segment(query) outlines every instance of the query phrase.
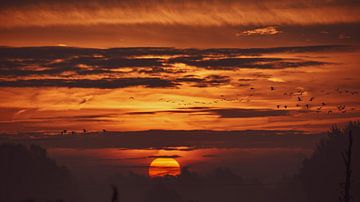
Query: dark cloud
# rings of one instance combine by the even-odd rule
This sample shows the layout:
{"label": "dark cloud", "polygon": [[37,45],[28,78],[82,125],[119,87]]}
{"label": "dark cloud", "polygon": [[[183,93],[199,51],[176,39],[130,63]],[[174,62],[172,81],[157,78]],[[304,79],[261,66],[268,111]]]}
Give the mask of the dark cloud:
{"label": "dark cloud", "polygon": [[155,155],[151,156],[148,156],[148,158],[178,158],[182,156],[179,155]]}
{"label": "dark cloud", "polygon": [[213,113],[221,117],[222,118],[245,118],[260,117],[279,116],[284,116],[289,114],[290,112],[286,110],[281,110],[261,109],[244,109],[232,108],[230,109],[213,109],[207,110],[211,113]]}
{"label": "dark cloud", "polygon": [[199,60],[195,60],[184,58],[171,60],[171,62],[176,62],[176,63],[180,62],[187,65],[192,66],[203,68],[219,70],[234,70],[240,68],[244,68],[267,69],[274,69],[293,68],[297,67],[316,66],[322,65],[327,63],[323,62],[313,61],[308,61],[291,59],[273,58],[263,58],[257,57],[255,58],[231,58],[213,59]]}
{"label": "dark cloud", "polygon": [[61,135],[51,136],[31,134],[31,136],[36,138],[30,138],[26,134],[17,136],[0,136],[3,141],[12,141],[38,144],[47,148],[111,148],[134,149],[160,149],[173,150],[186,149],[191,150],[205,148],[276,148],[280,147],[291,148],[295,147],[312,148],[314,144],[322,135],[318,134],[308,135],[300,131],[286,130],[288,131],[274,130],[259,130],[237,131],[224,131],[196,130],[186,131],[180,130],[176,131],[170,130],[152,130],[148,131],[109,132],[105,133],[87,133],[87,135]]}
{"label": "dark cloud", "polygon": [[[333,45],[323,46],[287,47],[267,48],[239,49],[179,49],[162,47],[156,48],[143,47],[135,48],[114,48],[106,49],[63,47],[0,47],[0,86],[7,87],[68,87],[91,88],[122,88],[134,86],[159,87],[172,87],[182,83],[189,83],[195,87],[204,87],[222,85],[230,83],[230,77],[217,75],[211,75],[201,78],[194,76],[186,76],[170,80],[172,74],[187,73],[185,69],[174,68],[176,63],[180,63],[201,68],[216,70],[236,70],[242,68],[265,69],[281,69],[323,65],[328,63],[319,61],[276,57],[263,57],[262,54],[277,53],[293,53],[339,51],[345,51],[354,48],[349,46]],[[122,76],[128,72],[145,74],[144,78],[115,78],[120,75]],[[99,75],[97,80],[82,79],[86,75]],[[26,79],[25,76],[43,76],[44,79]],[[161,79],[162,74],[168,74],[167,79]],[[58,79],[50,79],[46,76],[61,77]],[[130,68],[122,71],[117,71],[122,68]],[[250,57],[238,57],[240,56],[252,56]]]}
{"label": "dark cloud", "polygon": [[191,83],[196,87],[202,87],[217,86],[226,84],[230,83],[231,80],[229,76],[214,75],[210,75],[206,77],[202,78],[195,77],[195,76],[194,76],[191,75],[180,78],[178,78],[174,81],[181,83]]}
{"label": "dark cloud", "polygon": [[4,80],[0,81],[0,87],[59,87],[80,88],[95,88],[106,89],[123,88],[137,86],[143,86],[151,88],[159,88],[174,87],[177,85],[171,81],[159,78],[120,78],[118,79],[100,79],[96,80],[84,79],[40,79],[20,80],[6,81]]}
{"label": "dark cloud", "polygon": [[223,118],[250,118],[261,117],[282,116],[289,115],[291,111],[287,110],[283,110],[261,109],[254,109],[232,108],[211,108],[202,107],[198,108],[181,108],[174,110],[155,111],[135,112],[131,112],[127,114],[134,115],[146,115],[150,114],[169,113],[185,113],[203,115],[214,115]]}

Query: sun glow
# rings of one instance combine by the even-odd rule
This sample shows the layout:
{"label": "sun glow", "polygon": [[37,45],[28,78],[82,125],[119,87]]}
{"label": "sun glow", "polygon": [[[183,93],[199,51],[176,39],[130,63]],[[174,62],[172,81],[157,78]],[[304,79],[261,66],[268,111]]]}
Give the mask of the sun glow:
{"label": "sun glow", "polygon": [[167,175],[171,176],[175,176],[180,175],[181,171],[180,170],[180,165],[175,159],[171,158],[155,158],[151,163],[149,167],[149,176],[153,178],[154,177],[162,177]]}

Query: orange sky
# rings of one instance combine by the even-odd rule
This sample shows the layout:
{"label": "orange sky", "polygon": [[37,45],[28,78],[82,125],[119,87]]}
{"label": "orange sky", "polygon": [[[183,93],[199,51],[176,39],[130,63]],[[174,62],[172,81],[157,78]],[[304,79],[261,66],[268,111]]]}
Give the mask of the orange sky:
{"label": "orange sky", "polygon": [[[349,0],[345,1],[332,0],[312,1],[307,0],[259,1],[255,3],[247,1],[163,1],[157,0],[145,1],[73,1],[52,2],[40,0],[28,1],[5,1],[0,5],[0,45],[1,59],[0,74],[0,97],[5,98],[0,104],[0,129],[5,132],[30,131],[46,131],[57,132],[64,129],[80,131],[84,128],[88,130],[98,130],[199,129],[215,130],[272,129],[289,129],[309,131],[324,131],[329,125],[358,119],[359,115],[359,24],[360,18],[357,12],[360,6],[356,1]],[[167,48],[107,49],[111,47],[160,47]],[[289,47],[275,49],[269,47]],[[12,46],[20,47],[13,50]],[[37,46],[52,46],[41,48]]]}
{"label": "orange sky", "polygon": [[311,46],[274,49],[210,49],[206,50],[186,49],[152,49],[148,48],[130,49],[86,49],[62,47],[2,49],[4,53],[3,60],[14,67],[10,70],[3,66],[0,94],[5,99],[0,103],[2,131],[59,131],[65,129],[77,131],[84,129],[95,131],[104,129],[115,131],[159,129],[175,129],[179,130],[198,129],[210,130],[285,129],[311,131],[322,131],[327,129],[329,125],[359,119],[359,83],[358,72],[359,53],[355,47],[327,46]]}
{"label": "orange sky", "polygon": [[[97,0],[85,1],[69,1],[53,2],[41,0],[23,1],[14,1],[4,0],[0,6],[0,44],[12,46],[37,46],[65,44],[71,46],[107,48],[105,47],[152,46],[190,47],[260,47],[298,45],[331,44],[358,44],[359,26],[360,19],[358,12],[360,6],[357,1],[349,0],[324,0],[316,1],[306,0],[256,1],[256,3],[243,0],[231,1],[214,0],[210,1],[179,1],[161,0],[139,1],[101,1]],[[261,32],[261,30],[268,30],[274,28],[276,32]],[[242,33],[253,33],[248,35]]]}

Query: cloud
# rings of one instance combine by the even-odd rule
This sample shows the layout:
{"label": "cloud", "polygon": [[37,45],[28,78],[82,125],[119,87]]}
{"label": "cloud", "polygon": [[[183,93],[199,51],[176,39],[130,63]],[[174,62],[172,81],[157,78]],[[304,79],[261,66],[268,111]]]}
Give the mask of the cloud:
{"label": "cloud", "polygon": [[150,0],[145,2],[140,0],[130,1],[109,1],[105,2],[97,0],[86,1],[82,0],[78,1],[64,1],[58,2],[42,0],[28,1],[23,1],[19,0],[12,2],[7,0],[2,2],[0,9],[0,15],[1,27],[26,27],[30,26],[83,25],[114,24],[118,25],[141,24],[181,25],[194,26],[255,25],[303,25],[326,24],[359,22],[360,18],[357,12],[360,5],[354,1],[330,1],[325,0],[315,1],[302,0],[298,1],[293,0],[248,2],[244,0],[236,1],[229,1],[215,0],[210,3],[204,0],[196,1],[172,1]]}
{"label": "cloud", "polygon": [[96,80],[84,79],[39,79],[23,80],[3,81],[5,80],[0,81],[0,87],[59,87],[80,88],[95,88],[106,89],[123,88],[137,86],[142,86],[152,88],[159,88],[174,87],[177,85],[171,81],[159,78],[120,78],[118,79],[100,79]]}
{"label": "cloud", "polygon": [[182,156],[179,155],[155,155],[151,156],[148,156],[148,158],[178,158]]}
{"label": "cloud", "polygon": [[37,135],[31,134],[30,136],[38,138],[29,138],[26,134],[15,136],[10,136],[4,135],[0,136],[0,141],[13,141],[27,143],[35,143],[46,148],[110,148],[133,149],[151,149],[192,150],[206,148],[277,148],[281,147],[288,148],[298,147],[307,148],[313,148],[314,144],[324,135],[320,134],[305,135],[302,131],[285,130],[287,131],[275,130],[259,130],[237,131],[223,131],[201,130],[152,130],[148,131],[111,132],[105,134],[89,133],[86,135],[62,135],[50,136],[38,134]]}
{"label": "cloud", "polygon": [[203,115],[213,115],[217,116],[221,118],[249,118],[262,117],[281,116],[285,116],[290,114],[291,113],[287,110],[283,110],[261,109],[254,109],[232,108],[218,108],[200,107],[197,107],[193,108],[181,108],[173,110],[154,111],[132,112],[127,113],[127,114],[132,115],[146,115],[151,114],[170,113],[174,114],[179,113],[185,113]]}
{"label": "cloud", "polygon": [[173,62],[182,63],[191,66],[216,70],[235,70],[239,68],[245,68],[266,69],[279,69],[301,67],[312,66],[316,66],[323,65],[329,63],[324,62],[304,60],[297,59],[269,58],[261,57],[245,58],[241,58],[232,57],[228,58],[214,59],[194,60],[186,58],[175,58],[170,61]]}
{"label": "cloud", "polygon": [[306,59],[274,57],[270,57],[265,54],[280,53],[297,53],[320,52],[349,51],[355,47],[338,45],[322,46],[281,47],[267,48],[235,49],[228,48],[208,49],[181,49],[161,47],[157,48],[144,47],[134,48],[113,48],[107,49],[64,47],[0,47],[0,87],[66,87],[110,89],[142,86],[154,88],[173,87],[187,83],[195,87],[203,87],[227,85],[232,81],[228,76],[211,74],[201,77],[187,75],[189,68],[179,68],[178,64],[212,70],[236,70],[244,68],[261,69],[279,69],[317,66],[328,64],[327,62]]}
{"label": "cloud", "polygon": [[237,33],[236,36],[244,36],[261,35],[275,35],[283,32],[277,29],[279,28],[273,26],[269,26],[269,27],[258,28],[250,30],[246,30],[240,33]]}
{"label": "cloud", "polygon": [[281,110],[261,109],[244,109],[232,108],[228,109],[224,108],[226,109],[213,109],[207,110],[211,113],[213,113],[221,117],[222,118],[249,118],[260,117],[279,116],[284,116],[289,114],[290,112],[285,110]]}
{"label": "cloud", "polygon": [[180,78],[178,78],[174,81],[181,83],[191,83],[196,87],[202,87],[217,86],[222,85],[229,84],[231,80],[229,76],[214,75],[210,75],[203,78],[200,78],[196,77],[189,75],[191,76],[187,76]]}

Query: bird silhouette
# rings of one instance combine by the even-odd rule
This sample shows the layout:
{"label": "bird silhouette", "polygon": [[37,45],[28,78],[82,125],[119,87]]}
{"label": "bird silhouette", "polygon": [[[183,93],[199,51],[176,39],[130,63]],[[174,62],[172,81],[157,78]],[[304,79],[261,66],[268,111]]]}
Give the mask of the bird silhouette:
{"label": "bird silhouette", "polygon": [[344,105],[338,105],[337,107],[339,111],[341,111],[345,109],[347,107]]}
{"label": "bird silhouette", "polygon": [[81,104],[79,105],[86,103],[87,101],[88,100],[84,99],[78,103]]}

